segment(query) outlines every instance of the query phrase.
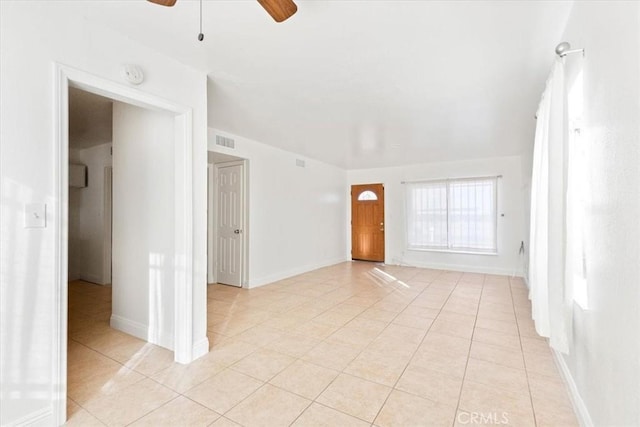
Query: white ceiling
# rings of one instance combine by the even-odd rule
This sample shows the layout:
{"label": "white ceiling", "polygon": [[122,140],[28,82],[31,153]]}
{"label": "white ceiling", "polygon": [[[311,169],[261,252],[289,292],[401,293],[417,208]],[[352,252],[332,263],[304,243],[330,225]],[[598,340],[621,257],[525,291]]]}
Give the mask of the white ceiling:
{"label": "white ceiling", "polygon": [[204,42],[198,42],[198,1],[179,0],[174,8],[166,8],[142,1],[91,2],[84,12],[90,21],[116,29],[135,40],[209,73],[209,126],[344,167],[360,168],[520,154],[532,144],[535,109],[572,3],[563,1],[298,1],[298,13],[282,24],[275,24],[255,0],[204,0]]}
{"label": "white ceiling", "polygon": [[113,100],[83,91],[77,88],[69,87],[69,145],[71,149],[83,149],[106,143],[112,142],[112,112]]}

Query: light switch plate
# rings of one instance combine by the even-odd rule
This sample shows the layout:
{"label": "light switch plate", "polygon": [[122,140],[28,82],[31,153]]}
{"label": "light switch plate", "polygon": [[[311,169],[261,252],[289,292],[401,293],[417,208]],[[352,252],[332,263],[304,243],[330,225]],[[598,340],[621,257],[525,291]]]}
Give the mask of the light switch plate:
{"label": "light switch plate", "polygon": [[25,204],[25,208],[24,213],[25,217],[24,228],[46,228],[46,204],[42,203],[29,203]]}

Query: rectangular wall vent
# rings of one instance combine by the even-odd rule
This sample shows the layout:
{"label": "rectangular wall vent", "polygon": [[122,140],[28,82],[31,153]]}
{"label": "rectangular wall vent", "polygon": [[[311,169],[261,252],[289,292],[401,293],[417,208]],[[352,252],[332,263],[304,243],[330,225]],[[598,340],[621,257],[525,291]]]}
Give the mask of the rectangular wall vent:
{"label": "rectangular wall vent", "polygon": [[296,159],[296,166],[305,168],[305,161],[301,159]]}
{"label": "rectangular wall vent", "polygon": [[235,141],[231,138],[226,137],[218,135],[216,135],[216,145],[217,145],[233,149],[235,148]]}

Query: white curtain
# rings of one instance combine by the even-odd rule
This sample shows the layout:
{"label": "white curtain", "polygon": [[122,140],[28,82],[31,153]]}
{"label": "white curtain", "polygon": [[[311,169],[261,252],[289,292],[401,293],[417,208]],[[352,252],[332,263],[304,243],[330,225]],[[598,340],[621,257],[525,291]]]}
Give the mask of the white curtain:
{"label": "white curtain", "polygon": [[[582,137],[583,107],[583,82],[582,63],[578,62],[578,71],[570,86],[567,89],[568,103],[567,107],[569,124],[568,146],[566,224],[567,236],[566,240],[565,289],[571,292],[574,302],[583,310],[589,309],[586,263],[586,249],[585,245],[587,229],[584,222],[589,196],[589,178],[587,164],[588,154],[586,140]],[[568,321],[571,329],[573,319],[569,316]]]}
{"label": "white curtain", "polygon": [[564,353],[568,352],[568,332],[571,304],[571,290],[565,285],[565,243],[566,239],[565,208],[567,163],[566,159],[567,147],[567,101],[563,59],[557,58],[550,75],[538,109],[534,151],[531,198],[531,217],[529,263],[530,298],[532,302],[532,314],[537,331],[541,336],[548,337],[553,348]]}
{"label": "white curtain", "polygon": [[407,184],[407,240],[409,248],[440,248],[444,249],[448,248],[448,227],[447,185],[446,181],[433,181],[435,182],[413,183]]}

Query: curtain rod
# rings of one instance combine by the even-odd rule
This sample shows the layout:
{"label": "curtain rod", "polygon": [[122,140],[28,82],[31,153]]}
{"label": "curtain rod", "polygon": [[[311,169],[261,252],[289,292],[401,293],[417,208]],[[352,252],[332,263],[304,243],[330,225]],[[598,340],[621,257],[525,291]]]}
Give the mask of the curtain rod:
{"label": "curtain rod", "polygon": [[582,49],[575,49],[571,50],[571,46],[570,43],[566,42],[562,42],[557,45],[555,52],[560,58],[566,57],[564,56],[575,53],[582,53],[583,58],[585,54],[585,49],[581,48]]}
{"label": "curtain rod", "polygon": [[427,180],[405,181],[399,182],[402,184],[420,183],[439,182],[457,181],[466,180],[473,180],[488,179],[492,178],[499,179],[503,177],[503,175],[495,175],[491,176],[468,177],[454,178],[437,179]]}

